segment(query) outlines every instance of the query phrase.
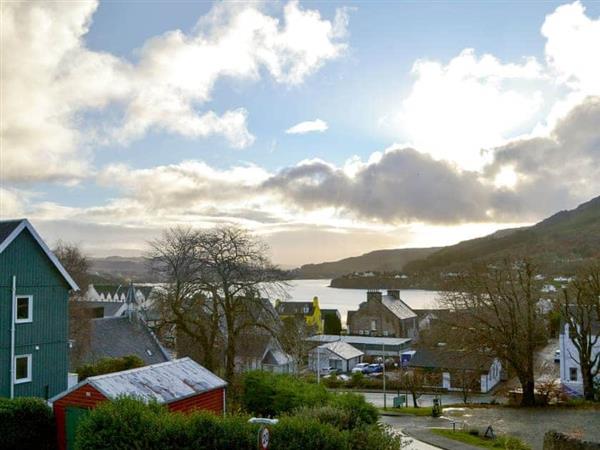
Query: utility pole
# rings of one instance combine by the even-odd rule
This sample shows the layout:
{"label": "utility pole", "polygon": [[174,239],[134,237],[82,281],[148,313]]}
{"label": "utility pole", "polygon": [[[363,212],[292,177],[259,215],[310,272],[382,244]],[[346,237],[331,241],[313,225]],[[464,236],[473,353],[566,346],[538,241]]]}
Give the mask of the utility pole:
{"label": "utility pole", "polygon": [[320,345],[318,345],[316,349],[317,351],[317,383],[320,384]]}
{"label": "utility pole", "polygon": [[386,397],[386,381],[385,362],[385,344],[386,343],[382,342],[382,349],[383,369],[383,384],[384,404],[384,408],[385,410],[387,406]]}

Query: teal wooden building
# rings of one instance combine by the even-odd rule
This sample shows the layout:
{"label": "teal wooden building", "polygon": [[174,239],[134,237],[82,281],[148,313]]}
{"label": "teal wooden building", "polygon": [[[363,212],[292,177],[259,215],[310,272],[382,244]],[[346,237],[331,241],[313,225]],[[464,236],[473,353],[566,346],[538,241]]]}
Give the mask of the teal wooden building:
{"label": "teal wooden building", "polygon": [[68,292],[79,288],[28,221],[22,220],[0,221],[0,397],[10,397],[35,396],[47,399],[67,389],[68,371]]}

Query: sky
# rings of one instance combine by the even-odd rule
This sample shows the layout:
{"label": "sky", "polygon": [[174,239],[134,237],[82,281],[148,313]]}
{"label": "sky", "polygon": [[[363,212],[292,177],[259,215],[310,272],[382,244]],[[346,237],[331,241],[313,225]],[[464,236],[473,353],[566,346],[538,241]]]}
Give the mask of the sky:
{"label": "sky", "polygon": [[285,267],[352,256],[376,249],[447,245],[510,227],[528,225],[563,209],[570,209],[600,193],[600,2],[504,1],[359,1],[295,2],[89,1],[1,2],[0,218],[28,217],[51,245],[60,239],[80,245],[89,256],[142,255],[164,229],[175,226],[202,228],[225,225],[244,226],[268,243],[273,260]]}

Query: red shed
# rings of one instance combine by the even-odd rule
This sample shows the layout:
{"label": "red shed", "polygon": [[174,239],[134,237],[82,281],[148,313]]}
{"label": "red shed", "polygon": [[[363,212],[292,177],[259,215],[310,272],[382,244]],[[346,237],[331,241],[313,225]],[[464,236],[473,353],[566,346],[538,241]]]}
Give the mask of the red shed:
{"label": "red shed", "polygon": [[147,402],[152,401],[167,405],[170,410],[185,412],[197,409],[208,410],[220,414],[225,413],[226,382],[188,357],[125,371],[90,377],[50,400],[53,404],[56,421],[59,446],[61,450],[73,448],[76,425],[80,418],[99,403],[123,396],[131,396]]}

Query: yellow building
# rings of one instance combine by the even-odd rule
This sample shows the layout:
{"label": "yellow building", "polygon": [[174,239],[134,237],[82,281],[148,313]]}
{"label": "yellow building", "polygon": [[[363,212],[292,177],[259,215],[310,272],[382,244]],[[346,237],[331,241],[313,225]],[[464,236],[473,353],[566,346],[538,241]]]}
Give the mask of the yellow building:
{"label": "yellow building", "polygon": [[323,334],[324,324],[321,315],[321,310],[319,304],[319,299],[315,296],[311,302],[283,302],[279,300],[276,301],[275,308],[280,317],[283,319],[287,317],[303,317],[309,326],[314,326],[318,334]]}

